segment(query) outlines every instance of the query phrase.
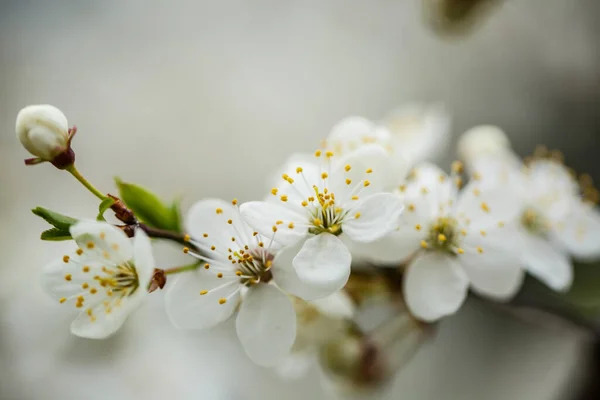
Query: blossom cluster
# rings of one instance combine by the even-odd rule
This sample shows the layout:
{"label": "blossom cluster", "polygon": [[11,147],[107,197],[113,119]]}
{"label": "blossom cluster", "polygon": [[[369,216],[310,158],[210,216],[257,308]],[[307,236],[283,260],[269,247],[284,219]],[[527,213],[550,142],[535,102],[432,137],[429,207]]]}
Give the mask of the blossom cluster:
{"label": "blossom cluster", "polygon": [[[206,198],[191,206],[185,219],[184,252],[194,259],[193,268],[185,268],[166,284],[166,311],[175,328],[207,330],[235,316],[237,335],[247,355],[260,366],[281,365],[299,345],[298,338],[307,337],[302,317],[309,309],[333,322],[353,316],[353,306],[343,291],[355,265],[397,269],[402,273],[401,294],[412,317],[427,323],[457,313],[470,291],[496,301],[509,301],[519,290],[527,272],[558,292],[569,290],[573,277],[572,259],[600,258],[600,215],[594,205],[597,193],[586,176],[579,180],[563,165],[558,154],[544,150],[523,162],[511,149],[507,137],[497,128],[483,125],[463,134],[458,143],[459,161],[452,163],[448,173],[430,162],[449,152],[449,116],[438,106],[412,106],[395,113],[378,124],[361,117],[349,117],[338,123],[313,153],[293,154],[281,168],[263,200],[243,202]],[[68,232],[77,245],[74,252],[47,266],[43,272],[43,286],[61,304],[70,305],[80,312],[70,327],[73,334],[89,338],[103,338],[113,334],[148,293],[156,289],[156,269],[152,254],[151,232],[140,225],[114,225],[104,221],[84,220],[71,224]],[[38,158],[30,163],[50,162],[76,176],[71,141],[75,129],[69,129],[66,117],[55,107],[44,105],[24,108],[17,117],[16,133],[26,149]]]}

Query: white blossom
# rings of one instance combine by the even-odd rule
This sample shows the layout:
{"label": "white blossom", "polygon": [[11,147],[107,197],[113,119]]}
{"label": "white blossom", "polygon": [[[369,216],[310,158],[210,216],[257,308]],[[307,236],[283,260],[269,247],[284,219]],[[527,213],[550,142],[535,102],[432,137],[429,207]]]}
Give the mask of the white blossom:
{"label": "white blossom", "polygon": [[282,175],[282,185],[271,190],[271,201],[256,201],[243,204],[240,209],[250,225],[260,233],[266,235],[277,231],[279,243],[288,246],[307,238],[292,263],[301,281],[332,293],[340,289],[346,283],[350,273],[351,255],[339,236],[343,234],[353,241],[372,242],[382,237],[395,228],[403,207],[400,199],[392,193],[382,193],[387,171],[378,168],[386,154],[381,146],[371,145],[359,148],[345,157],[336,158],[333,151],[315,151],[318,163],[306,162],[286,166],[287,172]]}
{"label": "white blossom", "polygon": [[520,286],[523,273],[515,253],[519,247],[514,238],[511,222],[515,220],[516,207],[510,193],[501,190],[487,191],[481,190],[475,181],[468,185],[459,193],[452,178],[432,164],[421,164],[415,168],[406,184],[399,187],[407,210],[400,219],[400,228],[380,241],[355,249],[371,260],[394,266],[401,262],[408,262],[403,280],[406,303],[412,314],[425,321],[433,321],[441,317],[455,313],[464,301],[469,287],[479,294],[499,300],[504,300],[513,296]]}
{"label": "white blossom", "polygon": [[70,227],[71,235],[79,247],[76,252],[46,266],[42,276],[42,282],[45,289],[62,304],[73,307],[81,312],[71,325],[71,332],[78,336],[97,339],[104,338],[116,332],[122,325],[128,316],[141,302],[147,294],[147,287],[152,277],[154,266],[150,240],[142,230],[138,229],[132,242],[121,230],[107,223],[91,221],[82,221]]}
{"label": "white blossom", "polygon": [[507,161],[505,157],[487,157],[479,160],[474,174],[482,186],[489,188],[501,188],[512,191],[517,199],[518,234],[522,243],[522,262],[525,269],[553,289],[559,291],[565,291],[570,287],[573,277],[573,270],[569,255],[582,259],[592,259],[600,257],[600,214],[592,204],[583,200],[578,183],[564,166],[555,160],[544,158],[534,160],[526,166]]}
{"label": "white blossom", "polygon": [[431,161],[439,159],[448,151],[451,135],[450,129],[451,121],[450,116],[442,106],[437,104],[426,104],[410,103],[398,108],[392,112],[384,119],[383,124],[391,133],[389,143],[392,153],[402,153],[409,161],[412,166],[423,161]]}
{"label": "white blossom", "polygon": [[271,231],[265,235],[253,231],[240,214],[236,199],[231,203],[216,199],[206,199],[196,203],[189,211],[186,222],[191,242],[202,254],[186,249],[187,253],[197,257],[201,261],[198,271],[181,275],[174,282],[170,282],[166,298],[167,312],[173,324],[180,329],[206,329],[215,326],[231,317],[237,310],[236,325],[237,334],[246,353],[256,364],[272,367],[289,354],[296,335],[296,315],[291,301],[286,292],[305,298],[322,297],[328,294],[316,287],[308,286],[299,280],[292,265],[294,249],[284,250],[278,241],[282,233]]}
{"label": "white blossom", "polygon": [[519,165],[518,157],[512,152],[510,142],[506,134],[498,127],[490,125],[480,125],[472,128],[462,134],[457,143],[457,149],[458,157],[465,163],[467,170],[471,173],[478,168],[478,163],[485,162],[491,158],[497,159],[508,165]]}
{"label": "white blossom", "polygon": [[17,137],[28,152],[39,158],[40,161],[52,161],[59,155],[69,149],[71,134],[66,116],[57,108],[51,105],[32,105],[24,108],[18,113],[16,121],[16,133]]}

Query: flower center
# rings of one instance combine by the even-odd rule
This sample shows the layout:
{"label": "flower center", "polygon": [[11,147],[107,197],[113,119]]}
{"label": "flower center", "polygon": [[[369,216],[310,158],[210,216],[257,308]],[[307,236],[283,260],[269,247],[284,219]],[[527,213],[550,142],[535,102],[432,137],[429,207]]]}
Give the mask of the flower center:
{"label": "flower center", "polygon": [[274,256],[265,249],[261,247],[250,250],[231,251],[229,258],[236,267],[236,274],[240,279],[240,284],[249,286],[260,282],[267,283],[272,279],[271,267],[273,262]]}
{"label": "flower center", "polygon": [[311,217],[309,220],[309,233],[316,234],[327,232],[336,235],[340,235],[342,232],[341,222],[347,213],[340,207],[336,205],[334,193],[325,188],[320,192],[318,186],[313,186],[315,193],[315,197],[310,197],[307,199],[317,206],[310,210]]}
{"label": "flower center", "polygon": [[523,227],[529,232],[533,234],[540,235],[546,234],[548,230],[547,226],[547,222],[540,213],[535,210],[531,208],[527,208],[522,214],[520,220]]}
{"label": "flower center", "polygon": [[[75,299],[75,308],[83,308],[87,299],[92,296],[97,295],[98,292],[104,291],[105,297],[102,303],[105,314],[110,314],[114,307],[120,307],[123,298],[130,296],[136,292],[140,286],[138,275],[135,266],[131,261],[115,266],[102,266],[100,269],[101,273],[98,273],[89,279],[83,279],[81,286],[82,292],[68,298],[61,298],[59,303],[63,303],[71,299]],[[96,318],[92,309],[88,307],[87,312],[91,322],[95,322]],[[86,264],[81,267],[84,274],[90,273],[92,268]],[[71,274],[67,274],[63,277],[66,281],[71,282],[76,278]],[[67,256],[64,258],[68,260]]]}
{"label": "flower center", "polygon": [[459,236],[461,233],[458,229],[458,221],[451,217],[439,217],[435,223],[431,225],[426,239],[422,241],[421,246],[426,249],[432,249],[432,250],[448,252],[454,254],[458,251],[460,252],[459,243]]}

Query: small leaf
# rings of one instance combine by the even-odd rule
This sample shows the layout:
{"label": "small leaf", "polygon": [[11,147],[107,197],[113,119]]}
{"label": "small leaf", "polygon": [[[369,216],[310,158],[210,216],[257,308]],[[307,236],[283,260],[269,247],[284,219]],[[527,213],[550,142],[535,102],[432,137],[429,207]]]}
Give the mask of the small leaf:
{"label": "small leaf", "polygon": [[180,217],[179,206],[176,204],[169,206],[162,202],[155,194],[144,188],[138,185],[124,182],[117,178],[116,183],[120,193],[120,198],[127,207],[132,210],[136,217],[141,221],[152,227],[162,229],[180,232]]}
{"label": "small leaf", "polygon": [[68,231],[71,225],[75,224],[78,220],[74,218],[66,216],[42,207],[37,207],[31,211],[36,215],[44,219],[50,224],[56,228],[63,231]]}
{"label": "small leaf", "polygon": [[109,197],[105,199],[100,203],[99,208],[99,213],[97,216],[97,220],[100,221],[106,221],[104,217],[104,213],[114,204],[115,204],[115,200]]}
{"label": "small leaf", "polygon": [[41,239],[47,241],[58,241],[71,240],[72,238],[71,234],[70,234],[69,230],[65,230],[58,228],[52,228],[45,231],[41,234]]}
{"label": "small leaf", "polygon": [[174,229],[178,232],[182,232],[181,221],[181,216],[180,201],[176,200],[171,204],[170,208],[172,221],[176,223],[176,229]]}

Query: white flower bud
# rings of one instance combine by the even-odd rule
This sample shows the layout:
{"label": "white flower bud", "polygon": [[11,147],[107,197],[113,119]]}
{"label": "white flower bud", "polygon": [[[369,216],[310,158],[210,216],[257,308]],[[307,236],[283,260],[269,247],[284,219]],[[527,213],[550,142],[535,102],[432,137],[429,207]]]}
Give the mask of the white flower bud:
{"label": "white flower bud", "polygon": [[483,125],[472,128],[467,131],[459,138],[457,147],[459,158],[466,162],[469,162],[482,155],[496,155],[510,150],[510,141],[504,132],[498,127],[490,125]]}
{"label": "white flower bud", "polygon": [[42,161],[47,161],[52,162],[59,156],[70,152],[70,142],[72,135],[69,129],[67,118],[58,108],[50,105],[32,105],[24,108],[18,113],[16,121],[16,134],[18,138],[27,151],[38,158],[37,162]]}

